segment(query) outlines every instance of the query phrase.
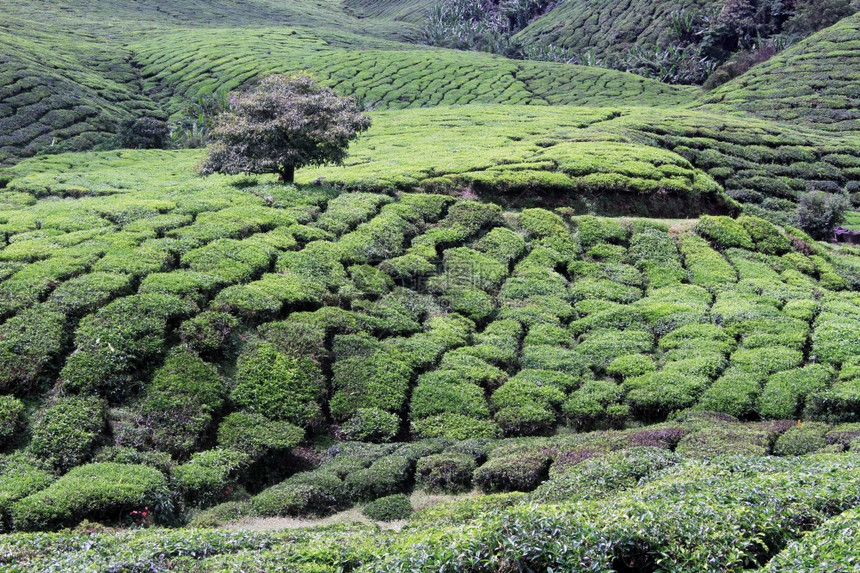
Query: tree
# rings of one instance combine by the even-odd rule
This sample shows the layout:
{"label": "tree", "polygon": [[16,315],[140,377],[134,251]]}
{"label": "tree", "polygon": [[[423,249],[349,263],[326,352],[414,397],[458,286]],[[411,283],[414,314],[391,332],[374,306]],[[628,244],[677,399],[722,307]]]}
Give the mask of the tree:
{"label": "tree", "polygon": [[815,239],[822,240],[827,239],[833,228],[843,222],[846,212],[850,207],[850,203],[846,195],[827,193],[820,191],[813,191],[802,195],[798,203],[797,214],[797,222],[799,227]]}
{"label": "tree", "polygon": [[219,116],[212,132],[213,143],[208,147],[208,154],[200,170],[202,174],[275,173],[286,183],[293,183],[295,169],[311,165],[342,164],[347,155],[348,144],[371,125],[370,119],[361,114],[352,98],[340,97],[305,74],[272,75],[263,79],[254,90],[232,95],[230,109]]}

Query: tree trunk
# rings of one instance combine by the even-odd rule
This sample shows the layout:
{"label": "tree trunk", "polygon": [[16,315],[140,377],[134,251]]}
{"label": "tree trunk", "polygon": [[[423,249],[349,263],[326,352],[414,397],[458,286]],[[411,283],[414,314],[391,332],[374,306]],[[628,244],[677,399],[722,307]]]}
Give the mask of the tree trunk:
{"label": "tree trunk", "polygon": [[279,175],[279,181],[285,184],[293,184],[294,182],[295,167],[291,165],[285,165]]}

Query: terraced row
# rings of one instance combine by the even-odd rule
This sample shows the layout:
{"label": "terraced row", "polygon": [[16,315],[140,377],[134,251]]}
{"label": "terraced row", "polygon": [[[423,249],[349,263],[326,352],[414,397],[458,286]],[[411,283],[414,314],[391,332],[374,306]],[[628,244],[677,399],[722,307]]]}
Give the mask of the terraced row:
{"label": "terraced row", "polygon": [[267,73],[307,70],[343,94],[355,94],[366,108],[392,109],[438,105],[475,103],[615,105],[625,101],[646,105],[674,105],[691,99],[694,91],[608,70],[535,62],[512,61],[483,54],[431,49],[367,46],[361,51],[337,49],[330,45],[336,37],[325,36],[325,40],[301,30],[270,29],[241,32],[220,30],[186,31],[130,45],[142,67],[148,91],[176,106],[203,91],[211,91],[221,86],[232,89],[248,79]]}

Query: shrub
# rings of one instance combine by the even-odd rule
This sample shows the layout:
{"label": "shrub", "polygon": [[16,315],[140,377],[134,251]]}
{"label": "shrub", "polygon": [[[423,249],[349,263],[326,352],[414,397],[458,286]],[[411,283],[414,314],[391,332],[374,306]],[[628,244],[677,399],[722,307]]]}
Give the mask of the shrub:
{"label": "shrub", "polygon": [[802,362],[803,356],[801,351],[778,346],[771,347],[748,349],[740,349],[734,352],[730,358],[731,366],[752,374],[766,376],[778,372],[795,368]]}
{"label": "shrub", "polygon": [[441,438],[455,440],[460,440],[486,438],[496,438],[499,433],[499,427],[490,420],[474,418],[456,413],[446,413],[418,420],[412,420],[412,428],[416,436],[423,438]]}
{"label": "shrub", "polygon": [[756,401],[760,391],[761,376],[736,369],[730,369],[714,382],[704,393],[697,407],[704,411],[725,413],[742,419],[752,417],[756,412]]}
{"label": "shrub", "polygon": [[836,423],[848,423],[860,421],[860,377],[853,379],[845,380],[836,382],[831,388],[813,392],[807,397],[806,406],[806,413],[810,418]]}
{"label": "shrub", "polygon": [[238,319],[227,313],[211,311],[205,311],[192,318],[183,322],[178,329],[179,334],[183,342],[193,350],[209,358],[230,353],[232,336],[239,323]]}
{"label": "shrub", "polygon": [[430,492],[456,493],[471,490],[472,477],[476,467],[475,459],[471,456],[466,454],[450,452],[432,455],[418,459],[415,476],[417,485]]}
{"label": "shrub", "polygon": [[356,356],[336,360],[333,366],[333,374],[332,383],[334,394],[330,402],[332,416],[337,420],[347,420],[356,414],[360,408],[376,408],[390,412],[399,412],[404,405],[411,372],[409,366],[385,351],[377,351],[368,356]]}
{"label": "shrub", "polygon": [[818,316],[815,323],[815,327],[812,337],[812,353],[818,361],[834,365],[842,363],[860,354],[860,317],[843,316],[833,313],[824,311]]}
{"label": "shrub", "polygon": [[579,378],[590,377],[589,363],[588,358],[575,351],[548,345],[525,346],[522,353],[522,368],[549,370],[553,370]]}
{"label": "shrub", "polygon": [[86,461],[101,438],[105,427],[104,404],[95,397],[68,397],[59,399],[36,414],[32,429],[33,435],[30,445],[30,451],[46,463],[49,468],[62,473]]}
{"label": "shrub", "polygon": [[407,519],[413,513],[413,509],[408,497],[403,494],[396,494],[383,497],[369,503],[362,508],[362,513],[370,519],[377,521],[383,521],[387,522],[391,521]]}
{"label": "shrub", "polygon": [[482,388],[476,384],[438,381],[438,377],[429,375],[422,375],[412,397],[410,417],[413,421],[441,414],[456,414],[481,419],[488,418],[490,413]]}
{"label": "shrub", "polygon": [[591,368],[597,372],[603,372],[615,358],[628,354],[648,352],[653,346],[653,335],[647,331],[633,330],[618,331],[614,330],[599,330],[591,332],[573,349],[589,361]]}
{"label": "shrub", "polygon": [[743,227],[755,243],[756,250],[762,253],[770,255],[781,255],[788,252],[791,248],[791,243],[777,227],[768,221],[757,217],[749,216],[741,216],[737,220]]}
{"label": "shrub", "polygon": [[193,301],[198,305],[203,305],[215,289],[224,285],[225,281],[214,276],[195,271],[184,269],[178,269],[171,272],[157,273],[150,274],[143,279],[139,289],[139,293],[152,293],[169,294],[186,298]]}
{"label": "shrub", "polygon": [[683,235],[680,241],[680,249],[684,256],[686,266],[690,273],[692,284],[708,288],[714,288],[725,284],[737,282],[737,275],[735,271],[725,258],[708,246],[707,242],[700,238],[692,235]]}
{"label": "shrub", "polygon": [[93,392],[113,398],[122,398],[133,389],[140,377],[140,370],[146,370],[147,366],[160,357],[165,347],[165,333],[170,322],[182,318],[192,311],[187,302],[171,295],[148,294],[131,296],[118,299],[81,321],[75,336],[76,351],[70,355],[61,373],[65,389],[74,392]]}
{"label": "shrub", "polygon": [[22,499],[14,504],[11,512],[14,527],[19,530],[52,529],[66,525],[72,525],[85,518],[100,521],[115,521],[119,518],[125,520],[131,511],[150,511],[156,520],[167,518],[171,510],[170,492],[165,477],[157,470],[146,466],[111,463],[96,463],[75,468],[47,488]]}
{"label": "shrub", "polygon": [[751,250],[755,248],[753,241],[741,223],[729,217],[702,215],[699,220],[696,227],[697,233],[710,241],[723,248],[738,247]]}
{"label": "shrub", "polygon": [[387,412],[378,408],[359,408],[354,415],[339,428],[345,439],[367,442],[390,442],[399,431],[400,419],[398,415]]}
{"label": "shrub", "polygon": [[519,235],[510,230],[503,227],[496,227],[490,231],[483,237],[473,245],[475,249],[484,253],[506,264],[510,263],[521,257],[524,253],[526,249],[526,241]]}
{"label": "shrub", "polygon": [[225,448],[244,452],[253,458],[258,458],[271,452],[284,452],[298,445],[304,438],[305,430],[287,422],[270,420],[261,414],[242,412],[234,412],[222,420],[218,427],[218,444]]}
{"label": "shrub", "polygon": [[823,424],[807,423],[801,426],[795,427],[788,430],[779,437],[774,444],[773,454],[783,456],[798,456],[812,453],[827,446],[825,435],[829,429],[829,426]]}
{"label": "shrub", "polygon": [[565,502],[577,499],[600,499],[627,489],[635,488],[642,479],[678,464],[681,460],[678,456],[662,448],[634,448],[587,459],[578,464],[566,466],[562,472],[556,473],[533,493],[531,498],[543,502]]}
{"label": "shrub", "polygon": [[381,271],[369,265],[355,265],[348,268],[351,280],[350,284],[346,285],[340,289],[339,294],[348,298],[362,298],[378,297],[388,293],[394,285],[393,280],[387,275]]}
{"label": "shrub", "polygon": [[0,449],[5,448],[13,437],[22,426],[22,414],[24,410],[24,404],[19,400],[11,396],[0,396]]}
{"label": "shrub", "polygon": [[570,295],[573,300],[577,301],[585,299],[594,298],[622,303],[630,303],[642,298],[642,291],[638,288],[617,283],[607,279],[601,279],[585,278],[587,279],[577,280],[570,288]]}
{"label": "shrub", "polygon": [[331,512],[332,507],[336,504],[336,500],[322,489],[313,485],[297,483],[282,482],[263,491],[252,498],[251,505],[256,514],[264,517],[285,516],[292,516],[325,515]]}
{"label": "shrub", "polygon": [[623,378],[634,376],[639,376],[656,370],[656,366],[652,357],[646,354],[634,353],[632,354],[624,354],[613,359],[606,368],[606,372],[611,375]]}
{"label": "shrub", "polygon": [[571,394],[562,406],[562,410],[571,423],[579,430],[588,430],[603,422],[616,426],[624,422],[624,412],[612,407],[620,402],[623,395],[622,387],[610,381],[598,380],[585,382],[582,387]]}
{"label": "shrub", "polygon": [[847,197],[841,194],[832,194],[820,191],[814,191],[802,195],[798,201],[797,214],[797,225],[815,239],[827,239],[832,229],[844,220],[845,213],[850,207],[850,203]]}
{"label": "shrub", "polygon": [[380,458],[374,462],[369,467],[352,472],[344,477],[344,489],[348,497],[353,500],[368,500],[397,493],[404,490],[408,482],[412,477],[412,464],[406,457],[395,455],[388,455]]}
{"label": "shrub", "polygon": [[467,347],[461,347],[447,352],[443,357],[440,364],[440,371],[450,372],[461,381],[480,385],[486,387],[497,387],[507,378],[507,374],[500,369],[476,357],[469,352]]}
{"label": "shrub", "polygon": [[442,298],[449,305],[451,310],[461,314],[477,322],[483,321],[491,317],[496,310],[496,305],[493,297],[485,292],[477,288],[466,288],[459,287],[446,290]]}
{"label": "shrub", "polygon": [[251,504],[247,501],[228,501],[215,506],[195,514],[193,516],[188,523],[187,527],[192,529],[211,528],[219,527],[227,523],[239,520],[243,518],[250,517],[254,514]]}
{"label": "shrub", "polygon": [[11,455],[0,457],[0,521],[0,530],[5,532],[9,523],[9,514],[15,502],[49,486],[55,479],[50,473],[37,467],[34,460],[22,453],[16,453]]}
{"label": "shrub", "polygon": [[740,425],[715,422],[686,434],[679,443],[675,451],[679,455],[709,459],[718,456],[728,455],[735,456],[763,456],[767,454],[769,439],[767,432],[754,428]]}
{"label": "shrub", "polygon": [[125,274],[94,272],[85,275],[73,278],[58,286],[51,294],[47,302],[61,312],[75,316],[81,316],[93,312],[119,295],[131,294],[132,276]]}
{"label": "shrub", "polygon": [[589,247],[602,242],[609,242],[619,244],[623,244],[627,238],[627,230],[614,220],[606,218],[600,218],[589,216],[583,216],[575,219],[575,224],[578,231],[579,240],[584,247]]}
{"label": "shrub", "polygon": [[283,353],[272,343],[263,343],[240,355],[237,365],[236,382],[231,398],[239,407],[253,413],[258,413],[274,420],[286,421],[305,428],[320,419],[321,411],[318,401],[321,397],[325,389],[324,379],[318,366],[307,357],[291,357]]}
{"label": "shrub", "polygon": [[545,455],[534,454],[532,455],[514,455],[492,459],[475,470],[473,478],[474,482],[483,492],[488,493],[518,491],[533,491],[547,476],[549,461]]}
{"label": "shrub", "polygon": [[221,409],[226,391],[215,367],[192,355],[179,352],[171,355],[156,373],[152,381],[147,385],[141,408],[146,424],[152,432],[151,439],[157,449],[168,452],[177,457],[182,458],[199,448],[211,425],[214,417]]}
{"label": "shrub", "polygon": [[554,387],[566,393],[580,386],[581,382],[579,378],[563,372],[553,370],[535,369],[529,369],[527,368],[520,371],[508,381],[511,382],[522,380],[541,387]]}
{"label": "shrub", "polygon": [[509,272],[506,264],[472,249],[464,247],[446,249],[443,256],[444,276],[439,277],[447,290],[458,287],[473,287],[483,290],[497,290]]}
{"label": "shrub", "polygon": [[763,417],[771,419],[796,419],[802,411],[807,396],[812,393],[827,388],[833,378],[833,371],[826,366],[814,364],[800,369],[787,370],[770,376],[759,398],[758,405],[758,411]]}
{"label": "shrub", "polygon": [[174,471],[174,480],[188,502],[193,505],[201,506],[210,505],[227,497],[233,488],[237,485],[240,474],[247,466],[250,461],[249,455],[235,450],[219,448],[193,454],[190,461],[176,467]]}
{"label": "shrub", "polygon": [[66,320],[63,314],[40,307],[35,307],[23,311],[5,322],[0,328],[0,391],[20,394],[27,394],[38,388],[44,377],[56,366],[55,361],[66,341]]}
{"label": "shrub", "polygon": [[654,372],[637,377],[628,378],[623,385],[628,391],[626,399],[634,415],[646,421],[660,421],[672,412],[693,406],[710,381],[707,377],[668,372]]}

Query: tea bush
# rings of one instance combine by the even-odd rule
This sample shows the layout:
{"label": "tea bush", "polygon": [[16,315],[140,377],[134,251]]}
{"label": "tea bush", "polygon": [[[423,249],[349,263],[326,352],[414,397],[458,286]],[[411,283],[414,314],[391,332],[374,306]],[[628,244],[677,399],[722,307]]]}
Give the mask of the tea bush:
{"label": "tea bush", "polygon": [[303,427],[315,423],[321,417],[321,409],[318,400],[322,397],[324,390],[324,380],[318,366],[307,357],[293,358],[280,351],[276,346],[270,343],[264,343],[243,353],[237,362],[236,383],[230,398],[240,407],[250,412],[258,413],[274,420],[283,420]]}
{"label": "tea bush", "polygon": [[437,492],[456,493],[471,490],[472,476],[476,468],[476,463],[473,457],[465,454],[452,452],[436,454],[420,458],[417,463],[415,473],[416,485],[430,492]]}
{"label": "tea bush", "polygon": [[475,484],[486,493],[516,491],[530,491],[534,489],[546,478],[548,466],[548,459],[541,455],[521,456],[513,455],[492,459],[475,470],[473,478]]}
{"label": "tea bush", "polygon": [[157,470],[139,465],[108,463],[97,463],[78,466],[42,491],[30,495],[14,503],[11,514],[14,527],[19,530],[46,529],[55,529],[64,525],[71,525],[82,517],[100,521],[131,521],[130,511],[142,511],[152,515],[155,520],[168,519],[172,510],[169,490],[166,478]]}
{"label": "tea bush", "polygon": [[102,439],[106,421],[103,402],[93,397],[66,397],[49,404],[37,413],[32,427],[33,435],[28,449],[51,469],[62,473],[87,461],[98,443]]}
{"label": "tea bush", "polygon": [[395,494],[388,496],[382,497],[369,503],[362,508],[362,513],[370,519],[377,521],[391,521],[408,519],[413,512],[413,509],[408,497],[402,494]]}
{"label": "tea bush", "polygon": [[145,423],[152,433],[150,437],[155,448],[181,458],[187,457],[190,453],[199,449],[208,434],[214,419],[221,409],[226,395],[226,389],[215,368],[193,355],[182,353],[175,353],[168,357],[164,364],[155,374],[151,382],[147,385],[141,408]]}

